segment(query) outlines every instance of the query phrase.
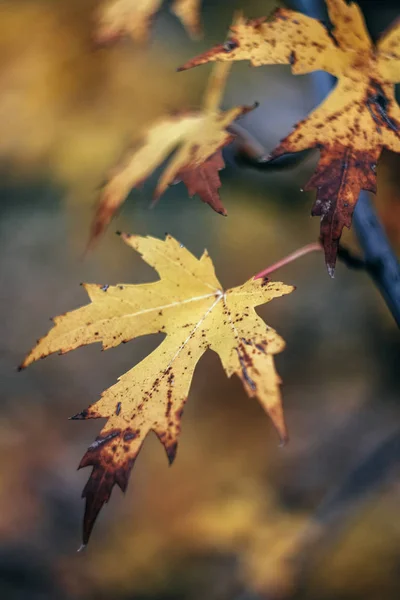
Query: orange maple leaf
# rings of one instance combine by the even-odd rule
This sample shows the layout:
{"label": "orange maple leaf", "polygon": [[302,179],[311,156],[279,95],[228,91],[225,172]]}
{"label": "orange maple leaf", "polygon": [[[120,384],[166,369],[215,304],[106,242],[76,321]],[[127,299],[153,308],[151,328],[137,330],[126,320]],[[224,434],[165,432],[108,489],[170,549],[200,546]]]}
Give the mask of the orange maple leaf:
{"label": "orange maple leaf", "polygon": [[376,164],[383,148],[400,153],[400,109],[395,99],[394,84],[400,81],[400,20],[380,38],[377,44],[373,44],[367,31],[361,10],[354,2],[347,3],[343,0],[326,0],[333,31],[329,31],[320,21],[291,10],[279,8],[268,22],[264,18],[246,21],[242,19],[231,27],[231,36],[225,44],[221,44],[187,62],[180,70],[212,61],[249,60],[255,66],[270,64],[290,64],[293,74],[303,74],[318,70],[327,71],[338,79],[337,85],[322,104],[295,126],[293,130],[270,155],[270,159],[311,148],[320,148],[321,156],[316,172],[305,189],[317,188],[317,197],[311,214],[321,216],[321,233],[328,270],[333,275],[339,242],[344,226],[350,228],[353,211],[361,190],[376,191]]}

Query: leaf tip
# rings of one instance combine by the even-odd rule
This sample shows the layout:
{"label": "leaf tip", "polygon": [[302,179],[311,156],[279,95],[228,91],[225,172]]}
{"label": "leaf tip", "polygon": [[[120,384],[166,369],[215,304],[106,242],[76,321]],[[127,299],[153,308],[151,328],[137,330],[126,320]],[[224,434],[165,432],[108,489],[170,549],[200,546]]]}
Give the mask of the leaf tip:
{"label": "leaf tip", "polygon": [[85,409],[84,410],[79,413],[78,413],[73,416],[69,417],[69,420],[83,420],[87,418],[88,416],[88,411],[89,410]]}
{"label": "leaf tip", "polygon": [[289,441],[289,437],[287,433],[286,433],[280,437],[279,448],[281,448],[285,447],[288,443]]}
{"label": "leaf tip", "polygon": [[335,275],[335,265],[327,263],[327,265],[326,265],[329,276],[333,279],[334,279]]}
{"label": "leaf tip", "polygon": [[169,466],[173,466],[172,465],[176,457],[177,449],[177,444],[176,442],[165,448],[168,460]]}
{"label": "leaf tip", "polygon": [[133,235],[129,233],[119,232],[118,234],[124,242],[128,244],[128,246],[130,241],[133,237]]}

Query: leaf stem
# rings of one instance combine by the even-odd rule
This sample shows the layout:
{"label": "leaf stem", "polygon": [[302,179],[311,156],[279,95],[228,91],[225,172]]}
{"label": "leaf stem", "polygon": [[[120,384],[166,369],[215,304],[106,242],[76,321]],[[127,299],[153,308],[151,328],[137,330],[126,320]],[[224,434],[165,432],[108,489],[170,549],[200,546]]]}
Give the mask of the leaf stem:
{"label": "leaf stem", "polygon": [[322,251],[323,248],[320,242],[313,242],[302,247],[290,254],[276,262],[262,271],[256,274],[253,278],[254,280],[266,277],[267,276],[282,267],[287,265],[305,255],[315,251]]}
{"label": "leaf stem", "polygon": [[255,137],[242,126],[236,122],[233,122],[227,127],[227,131],[235,135],[238,143],[238,154],[248,160],[260,163],[265,162],[267,154],[265,149],[258,141]]}
{"label": "leaf stem", "polygon": [[217,62],[213,68],[208,83],[204,96],[203,103],[204,112],[214,112],[218,111],[225,91],[226,83],[229,73],[231,69],[232,63],[227,61],[228,62]]}
{"label": "leaf stem", "polygon": [[[216,62],[211,73],[203,99],[203,107],[205,112],[214,112],[218,111],[225,91],[226,84],[232,65],[232,61],[225,61],[221,62]],[[240,18],[240,13],[236,12],[233,17],[232,26],[236,24]]]}

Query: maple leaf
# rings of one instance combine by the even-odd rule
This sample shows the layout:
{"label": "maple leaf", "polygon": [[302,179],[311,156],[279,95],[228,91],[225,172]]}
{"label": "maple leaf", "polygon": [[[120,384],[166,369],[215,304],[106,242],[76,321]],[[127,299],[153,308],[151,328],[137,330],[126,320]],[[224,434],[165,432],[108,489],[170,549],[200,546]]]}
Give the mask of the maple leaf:
{"label": "maple leaf", "polygon": [[163,117],[151,125],[142,143],[134,150],[129,151],[122,163],[112,171],[101,195],[91,231],[91,241],[96,240],[105,229],[114,214],[126,198],[130,190],[143,183],[152,172],[178,147],[178,149],[160,178],[154,194],[154,201],[157,201],[170,184],[183,180],[191,197],[196,194],[220,214],[227,215],[226,211],[221,202],[218,191],[221,184],[218,172],[224,165],[221,149],[233,141],[235,135],[227,132],[227,127],[238,117],[255,108],[243,106],[237,107],[224,112],[218,108],[230,67],[229,63],[217,65],[212,74],[203,100],[203,108],[200,112],[186,113]]}
{"label": "maple leaf", "polygon": [[163,332],[167,337],[148,357],[119,378],[118,382],[103,393],[101,399],[72,419],[84,419],[106,417],[108,421],[81,461],[79,468],[89,466],[94,467],[82,495],[86,498],[83,539],[86,545],[97,516],[104,503],[108,501],[115,483],[125,492],[131,469],[147,434],[153,430],[165,448],[170,464],[175,457],[182,415],[196,364],[208,348],[218,353],[227,376],[238,374],[248,395],[257,398],[272,419],[282,441],[287,439],[279,386],[281,382],[274,365],[274,355],[284,349],[284,340],[257,315],[255,307],[292,291],[294,287],[262,279],[251,279],[240,286],[224,291],[215,274],[213,264],[207,252],[198,259],[169,235],[164,240],[122,234],[124,241],[142,255],[143,259],[158,272],[160,279],[156,282],[139,285],[118,285],[114,286],[84,285],[92,303],[54,319],[54,327],[37,344],[21,364],[22,368],[55,352],[64,353],[87,344],[100,342],[105,350],[143,335]]}
{"label": "maple leaf", "polygon": [[[96,41],[100,43],[108,43],[128,34],[135,42],[145,42],[148,38],[153,19],[163,4],[163,0],[109,0],[101,3],[97,16],[97,30],[95,34]],[[169,8],[180,20],[191,37],[197,38],[201,35],[200,12],[201,0],[175,0]]]}
{"label": "maple leaf", "polygon": [[353,2],[347,3],[343,0],[326,0],[333,31],[329,31],[321,22],[297,12],[282,8],[277,9],[271,19],[241,20],[232,26],[230,39],[186,63],[181,70],[212,61],[249,60],[255,66],[270,64],[290,64],[293,74],[303,74],[318,70],[327,71],[338,79],[337,85],[321,105],[295,127],[270,155],[272,159],[285,154],[316,147],[322,151],[318,167],[305,189],[317,188],[317,195],[312,214],[321,216],[321,233],[328,270],[333,276],[340,237],[344,226],[350,227],[352,215],[361,189],[376,192],[376,164],[383,148],[396,152],[400,152],[400,110],[394,96],[394,84],[400,81],[400,20],[374,45],[369,36],[360,8]]}

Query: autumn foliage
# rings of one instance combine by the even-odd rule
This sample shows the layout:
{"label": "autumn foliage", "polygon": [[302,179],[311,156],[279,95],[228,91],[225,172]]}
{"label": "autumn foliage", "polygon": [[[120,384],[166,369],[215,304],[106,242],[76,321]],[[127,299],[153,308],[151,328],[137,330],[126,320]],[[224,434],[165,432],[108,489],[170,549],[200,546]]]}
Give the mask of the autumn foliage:
{"label": "autumn foliage", "polygon": [[227,376],[238,374],[248,395],[257,397],[272,420],[283,443],[287,437],[279,389],[280,379],[276,372],[273,356],[284,349],[284,341],[273,329],[265,325],[253,308],[290,292],[294,287],[261,279],[249,281],[238,287],[224,291],[215,274],[212,262],[207,252],[197,259],[169,235],[165,241],[123,234],[124,241],[141,254],[146,262],[156,269],[161,278],[157,283],[138,285],[85,285],[91,304],[54,319],[54,328],[39,342],[22,364],[22,368],[54,352],[64,353],[88,343],[101,343],[104,350],[143,335],[165,332],[167,338],[153,353],[119,379],[118,383],[104,392],[100,400],[72,419],[82,419],[107,417],[107,423],[80,463],[80,467],[93,466],[93,471],[83,493],[86,503],[83,542],[87,543],[95,520],[103,504],[107,502],[115,483],[125,492],[132,466],[145,438],[150,431],[154,431],[164,446],[170,463],[174,460],[181,426],[181,419],[196,363],[208,348],[218,353]]}
{"label": "autumn foliage", "polygon": [[320,149],[320,160],[315,173],[304,189],[317,189],[317,195],[312,214],[321,217],[321,236],[325,250],[326,263],[330,274],[334,272],[339,241],[344,226],[350,228],[352,214],[361,189],[376,192],[376,166],[383,148],[400,153],[400,110],[394,95],[394,84],[400,82],[400,23],[395,24],[374,46],[367,31],[361,10],[356,3],[343,0],[326,0],[333,31],[329,31],[320,21],[287,9],[278,9],[271,19],[242,20],[232,26],[229,40],[182,65],[182,70],[212,61],[230,61],[249,60],[253,66],[272,64],[290,64],[293,74],[304,74],[323,69],[338,79],[337,84],[326,100],[305,119],[297,124],[291,132],[270,155],[271,160],[287,153],[297,152],[314,147]]}
{"label": "autumn foliage", "polygon": [[[248,60],[253,66],[288,64],[295,75],[324,70],[337,78],[337,85],[323,103],[293,129],[268,156],[268,160],[315,147],[320,151],[319,163],[305,190],[317,189],[312,214],[321,217],[320,236],[329,273],[333,276],[343,227],[350,228],[353,211],[361,190],[376,191],[376,167],[383,148],[400,153],[400,110],[394,95],[394,84],[400,81],[400,24],[395,24],[375,45],[371,42],[360,8],[353,2],[327,0],[332,31],[319,21],[282,7],[269,18],[247,20],[242,16],[236,17],[227,40],[184,64],[179,71],[215,61],[201,109],[165,115],[151,124],[108,175],[100,194],[90,236],[90,244],[99,239],[131,190],[138,187],[168,158],[153,195],[155,201],[174,183],[184,182],[190,196],[196,195],[220,214],[228,214],[219,195],[221,184],[219,172],[225,167],[222,151],[237,135],[233,122],[256,106],[237,106],[223,111],[220,106],[232,61]],[[163,445],[170,463],[175,459],[183,412],[196,364],[208,348],[218,354],[227,377],[238,375],[248,396],[257,398],[271,418],[283,443],[288,439],[280,392],[280,383],[273,357],[284,349],[284,340],[258,316],[254,308],[293,291],[293,286],[254,277],[235,288],[224,290],[215,274],[213,264],[206,250],[199,260],[168,234],[165,240],[122,233],[122,239],[159,273],[160,280],[147,284],[85,285],[91,303],[54,319],[54,327],[37,344],[21,364],[22,368],[57,351],[62,354],[87,344],[101,343],[104,350],[144,335],[163,333],[166,337],[154,351],[124,375],[93,404],[72,419],[107,418],[107,422],[82,459],[79,467],[93,467],[83,495],[86,499],[83,540],[86,545],[97,517],[116,484],[125,492],[133,465],[147,434],[153,430]],[[101,4],[97,17],[96,39],[104,43],[128,34],[136,43],[148,39],[151,23],[161,5],[161,0],[113,0]],[[200,34],[200,0],[175,0],[170,7],[192,36]]]}

